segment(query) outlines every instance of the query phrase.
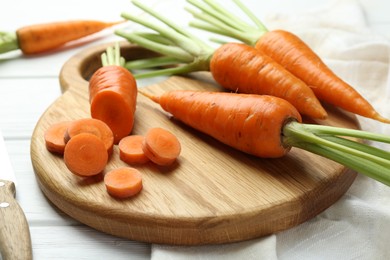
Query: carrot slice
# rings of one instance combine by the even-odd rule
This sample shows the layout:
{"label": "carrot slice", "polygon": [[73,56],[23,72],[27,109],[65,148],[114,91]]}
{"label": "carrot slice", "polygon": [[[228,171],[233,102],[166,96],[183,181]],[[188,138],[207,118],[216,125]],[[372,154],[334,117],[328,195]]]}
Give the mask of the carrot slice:
{"label": "carrot slice", "polygon": [[71,121],[64,121],[62,122],[56,123],[52,125],[45,131],[44,136],[45,143],[47,150],[53,153],[57,153],[62,155],[64,152],[65,147],[65,143],[64,136],[70,122]]}
{"label": "carrot slice", "polygon": [[143,187],[142,180],[142,176],[140,172],[136,169],[131,167],[121,167],[110,171],[105,175],[104,180],[105,185],[108,193],[112,196],[118,198],[127,198],[133,196],[137,194],[141,191]]}
{"label": "carrot slice", "polygon": [[141,164],[145,163],[149,161],[149,158],[147,157],[142,149],[142,145],[144,138],[144,136],[140,135],[131,135],[123,138],[121,140],[118,145],[120,154],[120,159],[125,162],[129,164]]}
{"label": "carrot slice", "polygon": [[85,177],[96,175],[103,171],[108,161],[108,154],[105,146],[103,142],[100,138],[93,134],[87,133],[81,133],[71,138],[67,143],[65,147],[64,154],[64,160],[65,164],[71,172],[77,175]]}
{"label": "carrot slice", "polygon": [[180,154],[181,150],[181,146],[179,141],[177,137],[169,131],[162,128],[156,127],[157,128],[152,128],[148,130],[143,141],[142,148],[145,154],[150,160],[159,165],[164,166],[172,164]]}
{"label": "carrot slice", "polygon": [[114,137],[113,133],[106,123],[100,120],[92,118],[84,118],[73,121],[70,123],[64,136],[66,143],[72,138],[77,135],[81,133],[89,133],[94,135],[100,138],[103,142],[109,155],[111,155],[113,150]]}

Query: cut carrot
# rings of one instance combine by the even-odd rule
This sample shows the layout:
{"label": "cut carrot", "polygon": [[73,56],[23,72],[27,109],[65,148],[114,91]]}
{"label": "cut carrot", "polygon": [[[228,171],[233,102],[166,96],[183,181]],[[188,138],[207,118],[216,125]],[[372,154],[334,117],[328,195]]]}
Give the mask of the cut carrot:
{"label": "cut carrot", "polygon": [[66,132],[69,125],[70,121],[66,121],[62,122],[56,123],[52,125],[45,131],[44,136],[45,143],[47,150],[51,152],[61,154],[61,155],[64,153],[65,145],[66,144],[64,139],[65,133]]}
{"label": "cut carrot", "polygon": [[81,133],[71,138],[67,143],[65,147],[64,154],[64,160],[65,164],[70,171],[75,174],[79,176],[86,177],[96,175],[103,171],[108,161],[108,154],[105,146],[103,142],[100,138],[93,134],[87,133]]}
{"label": "cut carrot", "polygon": [[[109,47],[102,57],[102,62],[104,66],[98,69],[92,76],[89,82],[89,95],[91,115],[94,118],[104,121],[110,128],[114,135],[114,143],[117,145],[122,138],[130,134],[133,128],[135,116],[137,93],[137,84],[132,74],[126,69],[120,66],[120,61],[119,46],[117,45],[115,50]],[[113,59],[113,64],[107,61]]]}
{"label": "cut carrot", "polygon": [[180,154],[181,150],[181,146],[179,141],[177,137],[172,133],[165,129],[157,127],[148,130],[145,136],[142,146],[143,151],[148,158],[155,163],[162,166],[166,166],[172,164]]}
{"label": "cut carrot", "polygon": [[133,196],[137,194],[141,191],[143,187],[142,180],[142,175],[137,169],[129,167],[121,167],[110,171],[104,175],[104,182],[108,193],[113,197],[122,199],[127,198]]}
{"label": "cut carrot", "polygon": [[72,138],[77,135],[81,133],[88,133],[92,134],[96,136],[102,140],[106,148],[108,155],[111,155],[113,150],[114,138],[113,134],[110,128],[102,121],[97,119],[89,118],[84,118],[76,120],[69,123],[67,130],[64,136],[65,142],[68,142]]}
{"label": "cut carrot", "polygon": [[144,136],[140,135],[131,135],[123,138],[121,140],[118,145],[120,154],[120,159],[125,162],[129,164],[141,164],[145,163],[149,161],[149,158],[147,157],[142,149],[142,144],[144,140]]}
{"label": "cut carrot", "polygon": [[123,22],[124,21],[112,22],[105,22],[93,20],[72,20],[70,21],[64,21],[26,26],[19,29],[14,33],[2,33],[7,35],[6,40],[0,43],[0,53],[2,53],[14,50],[19,49],[26,55],[37,54],[53,50],[64,45],[65,44],[100,31],[107,28]]}

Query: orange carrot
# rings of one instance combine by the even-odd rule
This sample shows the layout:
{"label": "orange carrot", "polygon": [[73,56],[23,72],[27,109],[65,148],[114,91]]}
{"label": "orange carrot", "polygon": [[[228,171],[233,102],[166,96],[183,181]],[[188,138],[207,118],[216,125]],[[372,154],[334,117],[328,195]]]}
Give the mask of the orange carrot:
{"label": "orange carrot", "polygon": [[[162,28],[149,22],[145,22],[142,18],[129,14],[122,14],[122,17],[144,25],[160,33],[155,38],[161,37],[161,42],[157,42],[153,40],[142,37],[137,33],[130,33],[119,30],[115,33],[143,47],[156,51],[169,57],[180,66],[135,75],[137,79],[141,78],[167,74],[181,74],[196,71],[210,71],[215,80],[223,87],[235,92],[244,93],[273,95],[287,100],[297,107],[298,111],[303,114],[313,118],[325,119],[328,115],[313,92],[304,82],[293,75],[269,57],[263,53],[260,53],[253,48],[243,44],[233,43],[225,44],[216,50],[208,46],[202,41],[176,25],[156,12],[145,6],[139,1],[131,1],[145,11],[169,26],[168,28]],[[152,65],[156,59],[151,60],[145,60],[144,66],[146,64]],[[126,67],[134,67],[134,63],[127,62]],[[143,64],[139,60],[136,64]],[[165,43],[167,39],[171,41]]]}
{"label": "orange carrot", "polygon": [[142,175],[137,169],[129,167],[121,167],[110,171],[104,175],[104,182],[108,193],[113,197],[122,199],[127,198],[133,196],[137,194],[141,191],[143,187],[142,180]]}
{"label": "orange carrot", "polygon": [[70,171],[75,174],[79,176],[86,177],[96,175],[103,171],[108,161],[108,154],[105,146],[103,142],[100,138],[93,134],[87,133],[80,133],[70,139],[67,143],[65,147],[64,154],[64,160],[65,164]]}
{"label": "orange carrot", "polygon": [[70,121],[64,121],[62,122],[56,123],[52,125],[45,131],[44,136],[45,144],[48,151],[62,155],[64,153],[65,145],[64,135],[69,125]]}
{"label": "orange carrot", "polygon": [[[62,46],[67,43],[98,32],[102,30],[122,22],[124,21],[114,22],[105,22],[94,20],[72,20],[70,21],[64,21],[32,25],[23,27],[17,30],[15,34],[8,33],[8,37],[7,48],[3,50],[0,44],[0,53],[16,49],[20,49],[26,55],[42,53],[48,51],[53,50]],[[6,43],[2,43],[4,46]]]}
{"label": "orange carrot", "polygon": [[66,143],[70,140],[77,135],[81,133],[88,133],[92,134],[96,136],[103,141],[108,155],[111,155],[113,150],[114,138],[113,134],[110,128],[102,121],[97,119],[89,118],[83,118],[81,119],[75,120],[69,123],[67,128],[65,132],[64,139]]}
{"label": "orange carrot", "polygon": [[327,114],[315,96],[312,90],[307,87],[305,83],[286,71],[285,69],[269,57],[257,51],[252,47],[238,43],[228,43],[223,45],[214,52],[210,64],[210,70],[215,80],[222,86],[226,88],[240,93],[263,94],[275,96],[282,98],[288,101],[296,107],[300,113],[316,118],[325,119]]}
{"label": "orange carrot", "polygon": [[390,119],[382,117],[364,97],[355,89],[335,74],[320,58],[308,45],[295,35],[289,32],[281,30],[275,30],[267,33],[262,36],[256,44],[255,48],[266,53],[272,58],[279,63],[296,76],[306,82],[308,86],[312,88],[316,96],[320,99],[345,110],[365,117],[374,119],[386,123],[390,123]]}
{"label": "orange carrot", "polygon": [[202,21],[202,23],[192,22],[193,26],[238,39],[254,47],[258,50],[266,54],[308,85],[319,99],[350,112],[385,123],[390,123],[390,119],[382,117],[365,98],[355,89],[335,74],[307,44],[297,36],[290,32],[281,30],[268,31],[266,27],[256,17],[251,11],[238,0],[233,1],[250,17],[257,26],[255,27],[240,19],[223,7],[212,0],[203,0],[205,4],[195,1],[190,0],[189,2],[204,12],[198,13],[189,10],[194,16]]}
{"label": "orange carrot", "polygon": [[175,135],[169,131],[162,128],[156,127],[148,130],[143,141],[142,145],[142,149],[147,157],[152,161],[158,165],[164,166],[171,165],[176,159],[180,154],[181,150],[181,146],[179,141]]}
{"label": "orange carrot", "polygon": [[[301,117],[297,110],[288,102],[280,98],[264,95],[225,93],[214,92],[180,91],[169,91],[158,97],[149,96],[153,100],[159,103],[163,109],[170,113],[176,118],[188,125],[211,136],[220,141],[241,151],[261,157],[280,157],[286,154],[290,148],[282,143],[281,133],[285,124],[292,120],[301,121]],[[148,137],[146,134],[146,141]]]}
{"label": "orange carrot", "polygon": [[145,163],[149,161],[149,158],[147,157],[142,149],[142,144],[144,140],[144,136],[140,135],[131,135],[125,137],[121,139],[118,145],[120,154],[120,159],[125,162],[129,164],[141,164]]}
{"label": "orange carrot", "polygon": [[117,145],[122,138],[130,134],[133,128],[135,116],[137,93],[137,84],[132,74],[120,65],[119,52],[119,46],[117,46],[115,50],[108,48],[107,53],[115,52],[117,58],[112,58],[115,62],[112,64],[106,62],[107,56],[103,55],[102,60],[104,66],[98,69],[92,76],[89,82],[89,95],[91,115],[93,118],[100,119],[108,125],[114,134],[114,143]]}

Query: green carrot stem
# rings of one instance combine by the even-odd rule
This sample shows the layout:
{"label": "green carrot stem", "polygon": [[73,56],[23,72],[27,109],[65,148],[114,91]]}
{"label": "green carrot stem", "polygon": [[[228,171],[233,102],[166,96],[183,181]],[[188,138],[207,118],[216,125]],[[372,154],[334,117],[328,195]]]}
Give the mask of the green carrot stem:
{"label": "green carrot stem", "polygon": [[346,154],[337,150],[328,147],[324,147],[320,145],[316,144],[308,143],[299,143],[295,145],[297,147],[332,160],[341,164],[351,169],[367,176],[378,181],[390,186],[390,172],[389,168],[375,163],[369,160],[365,159],[352,155]]}
{"label": "green carrot stem", "polygon": [[[249,45],[253,46],[262,35],[268,31],[263,25],[260,29],[255,26],[250,25],[241,20],[240,19],[240,24],[243,23],[242,27],[243,29],[238,28],[225,23],[219,19],[220,24],[215,22],[208,13],[204,13],[200,15],[192,10],[188,10],[194,17],[208,23],[220,28],[224,31],[226,31],[222,34],[239,40]],[[232,20],[239,19],[225,8],[219,5],[213,0],[203,0],[204,2],[211,3],[210,6],[212,8],[217,12]],[[245,6],[240,2],[236,2],[239,6],[247,15],[252,16],[252,14],[248,14]],[[262,23],[260,21],[256,21],[256,23],[259,27],[258,23]],[[197,24],[189,25],[196,27]],[[218,17],[214,16],[212,18],[216,19]],[[257,19],[256,17],[251,19]],[[204,28],[207,30],[207,27]]]}
{"label": "green carrot stem", "polygon": [[[239,6],[242,11],[257,25],[258,29],[259,29],[265,32],[269,30],[265,27],[265,26],[257,17],[254,13],[250,11],[250,9],[245,6],[240,0],[233,0],[237,6]],[[224,11],[225,14],[229,12],[225,11]]]}
{"label": "green carrot stem", "polygon": [[168,45],[172,45],[174,44],[171,40],[167,38],[162,36],[162,35],[156,33],[140,32],[131,32],[134,34],[140,37],[145,38],[152,41],[157,42],[161,44]]}
{"label": "green carrot stem", "polygon": [[390,136],[385,135],[381,134],[364,131],[345,128],[334,127],[322,125],[308,124],[306,124],[303,126],[306,130],[319,135],[331,135],[346,136],[360,138],[375,141],[387,143],[390,143]]}
{"label": "green carrot stem", "polygon": [[0,32],[0,54],[8,52],[19,49],[19,47],[16,33],[8,32]]}
{"label": "green carrot stem", "polygon": [[[216,18],[205,13],[198,13],[188,8],[185,9],[193,15],[193,16],[201,21],[206,22],[210,25],[209,26],[201,25],[199,29],[203,29],[206,30],[213,32],[217,32],[230,37],[238,39],[250,45],[253,41],[257,41],[259,35],[254,35],[254,33],[250,33],[249,31],[244,31],[238,30],[227,25],[224,22],[217,19]],[[198,23],[190,22],[190,25],[195,27],[196,26],[200,24]]]}
{"label": "green carrot stem", "polygon": [[135,79],[142,79],[155,77],[162,76],[176,75],[183,74],[187,74],[192,72],[199,71],[199,66],[194,63],[190,63],[192,64],[188,64],[172,68],[163,69],[159,70],[155,70],[147,72],[141,73],[135,73],[134,75]]}
{"label": "green carrot stem", "polygon": [[171,57],[163,56],[161,57],[149,58],[137,60],[129,61],[125,63],[124,67],[130,70],[141,69],[155,68],[158,67],[172,65],[176,65],[180,63],[180,61],[175,58]]}
{"label": "green carrot stem", "polygon": [[242,23],[239,18],[233,19],[228,19],[231,17],[226,16],[222,13],[214,10],[215,9],[210,8],[209,5],[213,5],[213,3],[207,2],[207,5],[197,0],[187,0],[187,2],[198,8],[209,15],[219,20],[223,23],[227,24],[231,27],[242,30],[243,28],[240,28],[240,26],[244,26],[244,29],[247,25],[244,24],[246,23]]}
{"label": "green carrot stem", "polygon": [[115,65],[116,66],[122,66],[124,65],[124,61],[123,57],[120,56],[120,48],[119,43],[116,43],[113,48],[112,46],[107,47],[105,52],[101,54],[101,61],[103,66]]}
{"label": "green carrot stem", "polygon": [[390,161],[383,158],[372,155],[363,150],[363,151],[351,148],[351,147],[341,145],[341,144],[324,139],[314,133],[306,128],[307,125],[296,122],[291,122],[285,126],[283,131],[284,135],[284,142],[294,147],[298,143],[304,142],[307,143],[312,143],[328,147],[345,153],[349,155],[353,155],[363,159],[370,160],[380,165],[390,168]]}
{"label": "green carrot stem", "polygon": [[179,60],[186,63],[188,62],[192,62],[194,58],[193,57],[193,56],[186,51],[180,48],[181,47],[167,45],[152,41],[148,39],[141,37],[136,34],[132,33],[128,33],[124,31],[120,30],[116,30],[115,33],[120,36],[127,39],[128,41],[133,42],[139,45],[147,48],[158,53],[165,54],[163,55],[174,57]]}
{"label": "green carrot stem", "polygon": [[173,41],[174,41],[177,46],[180,47],[187,52],[193,55],[199,55],[202,51],[202,46],[198,45],[196,40],[182,33],[180,29],[172,22],[165,18],[161,16],[156,12],[150,8],[142,4],[138,1],[133,0],[132,2],[143,10],[159,20],[160,21],[169,27],[163,27],[155,23],[150,22],[138,16],[135,16],[128,13],[122,13],[122,17],[126,19],[130,20],[143,25],[148,28],[149,28],[158,32],[163,36],[168,37]]}
{"label": "green carrot stem", "polygon": [[[188,52],[196,54],[198,54],[199,49],[198,46],[202,47],[200,48],[209,49],[210,51],[210,47],[197,37],[189,32],[189,31],[185,30],[173,22],[152,9],[145,5],[140,1],[136,0],[132,0],[132,3],[151,15],[159,20],[168,26],[168,27],[173,29],[181,35],[192,40],[197,46],[190,46],[195,50],[189,49]],[[198,49],[197,51],[194,49]]]}
{"label": "green carrot stem", "polygon": [[385,159],[390,160],[390,152],[362,143],[353,141],[348,139],[342,138],[335,136],[320,136],[323,138],[339,144],[342,145],[347,146],[351,148],[363,151],[363,150],[368,153]]}

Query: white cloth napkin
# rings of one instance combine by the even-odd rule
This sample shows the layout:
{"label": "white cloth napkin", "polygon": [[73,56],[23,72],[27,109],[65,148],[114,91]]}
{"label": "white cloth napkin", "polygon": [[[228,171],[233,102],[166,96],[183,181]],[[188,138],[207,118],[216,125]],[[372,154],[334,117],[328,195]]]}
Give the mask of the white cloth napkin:
{"label": "white cloth napkin", "polygon": [[[390,259],[390,188],[378,182],[359,174],[355,182],[342,198],[322,213],[310,220],[294,228],[272,235],[253,240],[230,244],[201,246],[178,246],[152,245],[152,259],[158,260],[195,259],[290,259]],[[290,13],[270,15],[264,20],[269,29],[283,28],[294,32],[310,45],[338,75],[358,89],[375,107],[385,117],[390,117],[390,82],[388,78],[389,72],[390,42],[386,39],[373,33],[366,23],[364,13],[358,3],[353,0],[336,1],[325,9],[302,13]],[[358,116],[362,129],[374,132],[390,134],[390,126],[367,119]],[[371,144],[389,150],[389,145]]]}

